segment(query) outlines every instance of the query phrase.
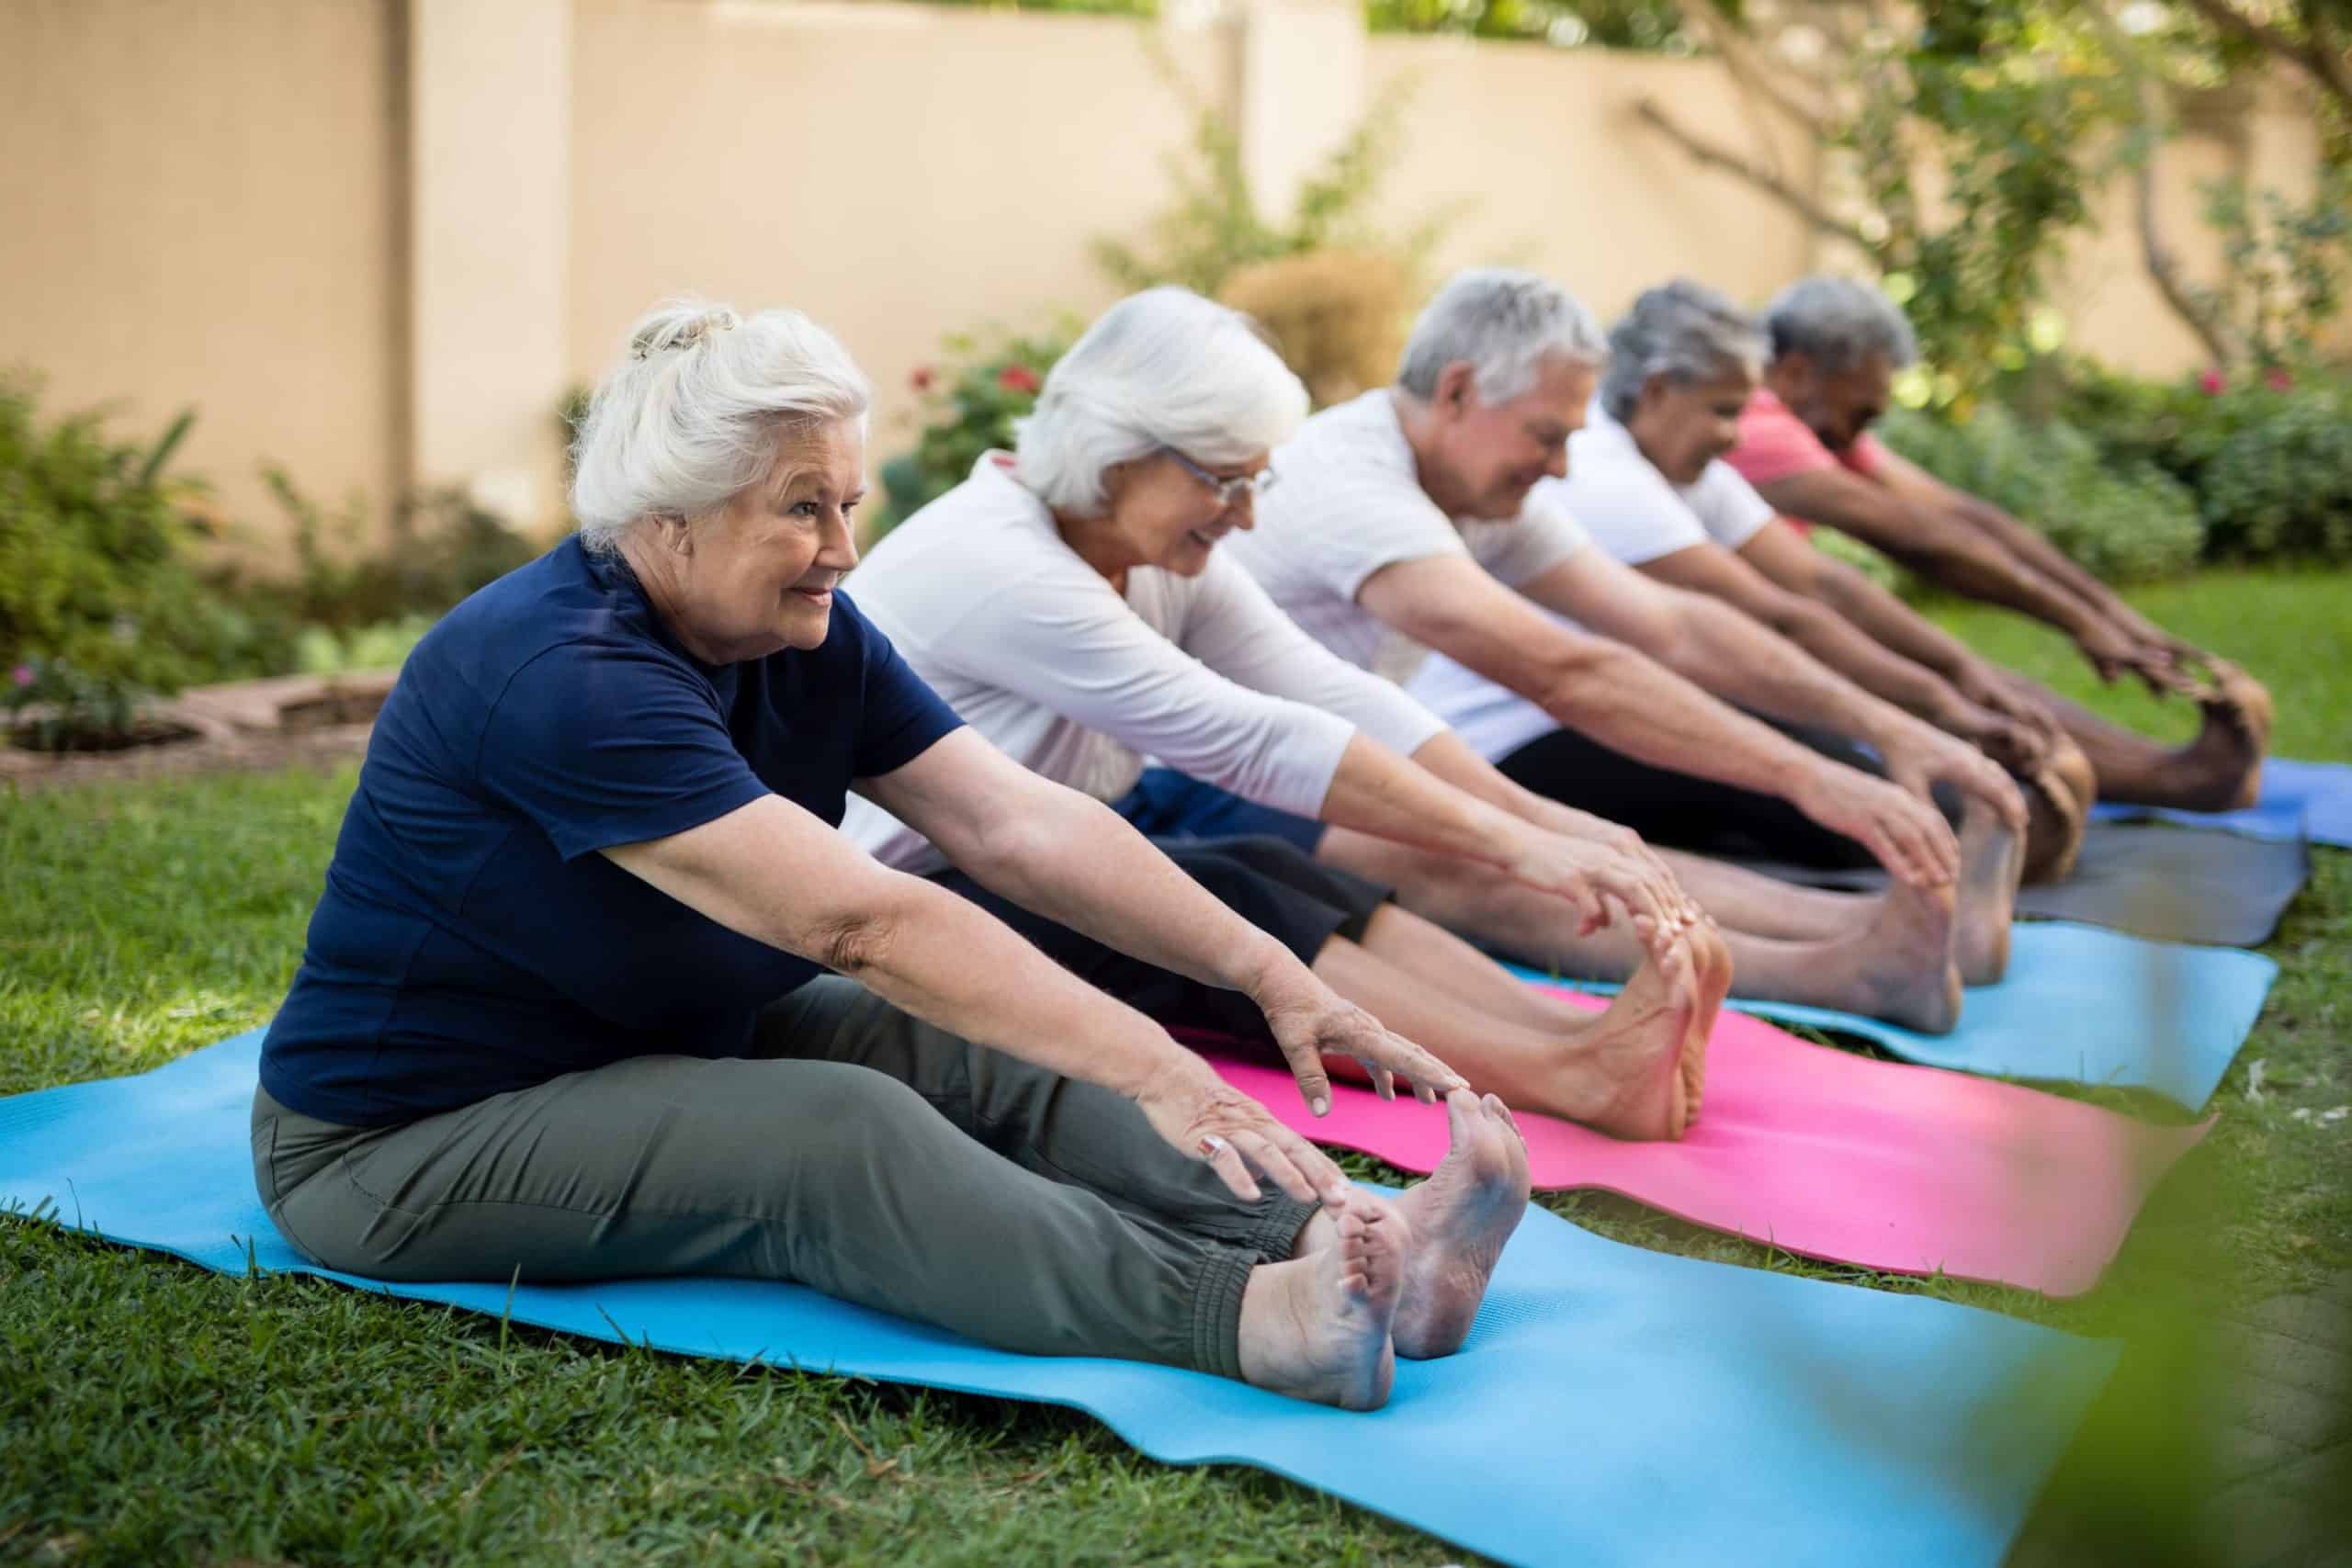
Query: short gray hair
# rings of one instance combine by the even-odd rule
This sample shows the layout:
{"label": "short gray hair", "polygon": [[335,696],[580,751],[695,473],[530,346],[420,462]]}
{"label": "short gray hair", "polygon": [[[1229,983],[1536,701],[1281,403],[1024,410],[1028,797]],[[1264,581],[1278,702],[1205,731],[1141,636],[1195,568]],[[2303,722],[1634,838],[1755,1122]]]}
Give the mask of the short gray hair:
{"label": "short gray hair", "polygon": [[1204,464],[1233,464],[1255,459],[1287,440],[1306,416],[1310,403],[1306,389],[1246,315],[1178,287],[1159,287],[1130,297],[1107,310],[1050,369],[1033,413],[1016,426],[1016,469],[1022,482],[1050,507],[1079,515],[1094,515],[1105,502],[1103,475],[1114,466],[1172,448]]}
{"label": "short gray hair", "polygon": [[1886,355],[1891,367],[1899,369],[1914,363],[1919,355],[1915,333],[1899,309],[1878,289],[1849,278],[1821,275],[1799,280],[1775,296],[1764,311],[1774,359],[1802,353],[1825,373],[1836,375],[1855,367],[1874,353]]}
{"label": "short gray hair", "polygon": [[1435,395],[1440,376],[1448,365],[1466,361],[1472,365],[1478,399],[1489,404],[1508,402],[1533,387],[1543,359],[1556,355],[1579,365],[1600,366],[1609,351],[1593,314],[1564,289],[1536,273],[1507,268],[1476,268],[1458,273],[1446,283],[1418,318],[1400,361],[1396,385],[1413,397],[1426,400]]}
{"label": "short gray hair", "polygon": [[599,385],[575,435],[571,499],[583,543],[593,553],[610,554],[628,529],[650,515],[695,519],[717,510],[771,471],[786,434],[831,422],[865,418],[872,398],[866,378],[836,339],[800,312],[776,308],[741,318],[731,307],[685,299],[666,301],[640,318],[631,331],[627,352]]}
{"label": "short gray hair", "polygon": [[1760,367],[1767,345],[1763,329],[1723,294],[1686,278],[1645,290],[1609,333],[1610,364],[1598,389],[1601,405],[1611,417],[1623,421],[1634,411],[1643,389],[1654,376],[1683,382],[1708,381],[1738,367],[1753,374]]}

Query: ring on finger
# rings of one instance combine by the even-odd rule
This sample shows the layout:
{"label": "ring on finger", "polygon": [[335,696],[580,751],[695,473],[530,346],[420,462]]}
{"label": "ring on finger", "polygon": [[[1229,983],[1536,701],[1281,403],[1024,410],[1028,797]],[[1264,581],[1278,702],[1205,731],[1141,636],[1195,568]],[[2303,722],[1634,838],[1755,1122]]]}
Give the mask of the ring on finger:
{"label": "ring on finger", "polygon": [[1199,1151],[1203,1158],[1212,1160],[1227,1151],[1230,1146],[1227,1140],[1216,1134],[1204,1134],[1199,1141]]}

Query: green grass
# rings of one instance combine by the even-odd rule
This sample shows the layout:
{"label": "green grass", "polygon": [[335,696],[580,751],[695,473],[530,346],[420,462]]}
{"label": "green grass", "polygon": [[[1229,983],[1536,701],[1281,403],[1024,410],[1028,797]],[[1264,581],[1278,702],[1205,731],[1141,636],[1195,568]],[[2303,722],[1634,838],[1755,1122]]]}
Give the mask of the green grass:
{"label": "green grass", "polygon": [[[1234,1467],[1174,1470],[1140,1460],[1090,1419],[1050,1409],[735,1367],[565,1338],[295,1278],[229,1279],[17,1219],[0,1227],[0,1559],[106,1562],[682,1561],[1431,1563],[1460,1559],[1456,1550],[1283,1482]],[[353,775],[348,769],[0,797],[0,1094],[142,1069],[265,1020],[284,993]],[[2352,1261],[2345,1150],[2352,1122],[2319,1123],[2314,1113],[2352,1100],[2343,1044],[2352,1016],[2352,855],[2330,852],[2269,951],[2286,969],[2259,1028],[2213,1102],[2220,1125],[2164,1186],[2100,1290],[2063,1304],[2001,1289],[1819,1266],[1693,1228],[1600,1194],[1556,1195],[1548,1205],[1602,1235],[1686,1255],[1987,1306],[2075,1330],[2161,1337],[2169,1308],[2293,1289]],[[2241,660],[2279,695],[2282,753],[2352,761],[2352,691],[2343,613],[2352,575],[2207,577],[2138,596],[2159,619]],[[2134,702],[2073,677],[2064,644],[1967,612],[1946,617],[2008,660],[2129,716]],[[2122,1442],[2177,1427],[2178,1386],[2154,1382],[2109,1420]],[[2267,1064],[2261,1101],[2245,1097],[2247,1063]]]}

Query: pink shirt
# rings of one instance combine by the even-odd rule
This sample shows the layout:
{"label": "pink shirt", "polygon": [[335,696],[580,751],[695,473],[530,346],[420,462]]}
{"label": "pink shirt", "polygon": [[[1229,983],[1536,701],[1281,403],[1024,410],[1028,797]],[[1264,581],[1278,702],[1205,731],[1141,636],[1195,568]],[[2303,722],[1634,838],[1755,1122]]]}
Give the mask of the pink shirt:
{"label": "pink shirt", "polygon": [[1883,449],[1872,435],[1866,431],[1843,456],[1834,453],[1770,390],[1759,388],[1741,415],[1738,443],[1724,459],[1752,485],[1760,487],[1782,479],[1840,466],[1862,477],[1875,479]]}

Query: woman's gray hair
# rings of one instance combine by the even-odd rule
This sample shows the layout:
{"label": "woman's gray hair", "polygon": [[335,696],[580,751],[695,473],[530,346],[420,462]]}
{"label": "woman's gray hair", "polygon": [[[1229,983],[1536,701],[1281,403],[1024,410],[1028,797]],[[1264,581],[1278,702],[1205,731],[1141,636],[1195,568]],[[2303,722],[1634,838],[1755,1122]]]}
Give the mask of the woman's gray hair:
{"label": "woman's gray hair", "polygon": [[1289,438],[1308,412],[1308,393],[1248,316],[1179,287],[1159,287],[1133,296],[1106,310],[1049,371],[1034,412],[1016,424],[1016,466],[1021,481],[1050,507],[1077,516],[1097,515],[1106,502],[1102,478],[1109,468],[1171,448],[1204,465],[1236,464],[1258,458]]}
{"label": "woman's gray hair", "polygon": [[1820,274],[1784,288],[1766,307],[1765,317],[1773,358],[1802,353],[1825,374],[1837,375],[1855,367],[1873,353],[1885,354],[1892,368],[1901,369],[1919,357],[1915,332],[1900,310],[1878,289],[1849,278]]}
{"label": "woman's gray hair", "polygon": [[1645,291],[1609,333],[1610,363],[1598,389],[1601,405],[1611,417],[1623,421],[1632,413],[1645,385],[1657,375],[1683,383],[1711,380],[1740,368],[1753,375],[1760,368],[1767,344],[1763,329],[1723,294],[1689,279],[1679,279]]}
{"label": "woman's gray hair", "polygon": [[1486,404],[1503,403],[1521,396],[1534,385],[1542,360],[1555,355],[1579,365],[1600,366],[1609,353],[1599,324],[1590,312],[1564,289],[1539,275],[1517,269],[1476,267],[1455,274],[1418,318],[1400,361],[1396,385],[1423,401],[1435,396],[1441,373],[1452,363],[1471,363],[1477,394]]}
{"label": "woman's gray hair", "polygon": [[728,306],[687,299],[666,301],[640,318],[630,333],[626,355],[601,381],[575,435],[571,499],[583,543],[590,551],[609,555],[630,526],[650,516],[695,518],[715,511],[769,473],[787,434],[842,420],[865,418],[872,397],[865,376],[835,338],[798,311],[775,308],[743,318]]}

